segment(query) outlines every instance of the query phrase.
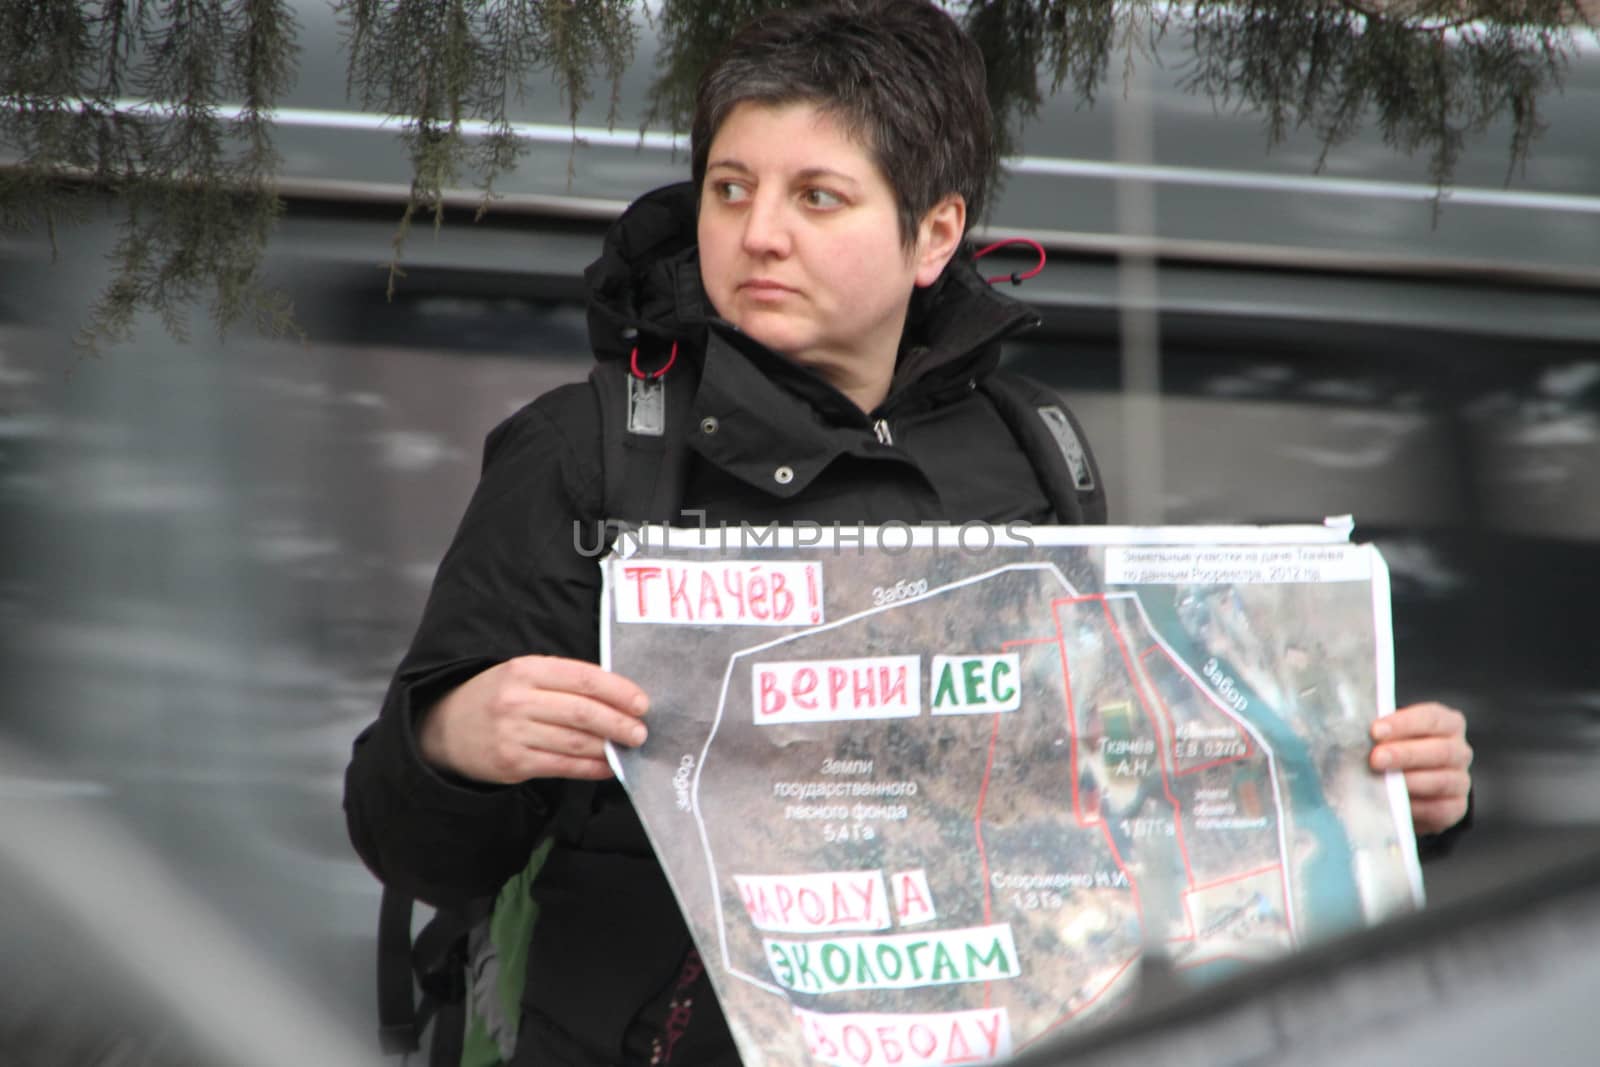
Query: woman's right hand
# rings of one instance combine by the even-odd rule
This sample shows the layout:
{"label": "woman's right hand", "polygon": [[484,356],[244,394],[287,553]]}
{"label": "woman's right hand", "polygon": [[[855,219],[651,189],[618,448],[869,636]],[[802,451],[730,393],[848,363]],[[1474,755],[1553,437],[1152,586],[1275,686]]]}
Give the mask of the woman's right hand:
{"label": "woman's right hand", "polygon": [[605,779],[612,774],[603,752],[606,740],[632,747],[643,743],[647,732],[641,719],[648,707],[648,695],[633,681],[582,660],[545,656],[522,656],[491,667],[452,690],[421,718],[417,740],[423,758],[433,766],[485,783],[513,784],[536,778]]}

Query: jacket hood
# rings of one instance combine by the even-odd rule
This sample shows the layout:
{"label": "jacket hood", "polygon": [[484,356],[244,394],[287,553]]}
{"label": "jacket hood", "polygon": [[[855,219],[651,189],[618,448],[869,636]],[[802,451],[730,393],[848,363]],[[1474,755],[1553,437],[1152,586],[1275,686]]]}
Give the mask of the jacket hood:
{"label": "jacket hood", "polygon": [[[601,255],[586,270],[589,338],[597,359],[627,358],[637,344],[665,350],[673,341],[687,342],[691,351],[702,348],[705,330],[714,328],[769,372],[781,378],[818,379],[813,373],[767,350],[715,316],[700,280],[697,250],[696,195],[692,182],[681,182],[649,192],[630,205],[607,232]],[[1040,321],[1033,309],[988,285],[977,272],[969,249],[961,250],[933,286],[914,292],[890,394],[891,400],[914,381],[922,395],[969,388],[972,381],[991,372],[999,360],[998,340]]]}
{"label": "jacket hood", "polygon": [[584,276],[588,294],[588,327],[591,345],[598,359],[626,358],[640,340],[666,345],[695,338],[704,330],[709,306],[702,290],[694,257],[697,239],[695,190],[691,182],[681,182],[649,192],[631,204],[609,228],[599,257],[586,268]]}

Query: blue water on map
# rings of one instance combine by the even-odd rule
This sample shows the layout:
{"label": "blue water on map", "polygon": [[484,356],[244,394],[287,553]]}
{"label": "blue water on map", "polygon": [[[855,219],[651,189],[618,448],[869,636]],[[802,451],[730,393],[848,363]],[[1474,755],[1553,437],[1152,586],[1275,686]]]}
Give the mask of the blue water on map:
{"label": "blue water on map", "polygon": [[[1364,924],[1348,837],[1343,824],[1327,802],[1313,769],[1315,764],[1304,740],[1295,732],[1281,713],[1244,682],[1241,672],[1222,657],[1215,657],[1219,668],[1233,679],[1236,690],[1248,701],[1246,716],[1277,754],[1280,772],[1288,765],[1306,768],[1308,773],[1281,774],[1296,828],[1313,834],[1319,846],[1314,857],[1299,867],[1299,897],[1308,905],[1298,917],[1301,938],[1308,940],[1339,934]],[[1213,656],[1195,643],[1177,616],[1172,587],[1141,587],[1137,595],[1152,625],[1176,654],[1198,674],[1202,664]]]}

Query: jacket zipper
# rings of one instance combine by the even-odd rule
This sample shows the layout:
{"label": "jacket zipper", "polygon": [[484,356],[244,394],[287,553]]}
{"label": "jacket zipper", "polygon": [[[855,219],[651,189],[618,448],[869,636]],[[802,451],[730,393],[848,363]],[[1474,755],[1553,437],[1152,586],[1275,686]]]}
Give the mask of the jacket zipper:
{"label": "jacket zipper", "polygon": [[874,422],[873,427],[874,431],[879,442],[885,445],[893,445],[893,437],[887,420],[883,418],[879,418]]}

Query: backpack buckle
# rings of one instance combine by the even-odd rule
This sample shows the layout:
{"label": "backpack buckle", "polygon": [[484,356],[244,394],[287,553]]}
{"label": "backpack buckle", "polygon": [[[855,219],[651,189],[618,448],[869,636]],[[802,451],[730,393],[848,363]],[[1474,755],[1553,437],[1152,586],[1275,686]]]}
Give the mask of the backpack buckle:
{"label": "backpack buckle", "polygon": [[665,380],[661,378],[646,378],[629,374],[628,379],[627,410],[627,432],[634,434],[659,437],[665,435]]}
{"label": "backpack buckle", "polygon": [[1037,408],[1039,416],[1049,430],[1065,460],[1077,489],[1084,492],[1094,491],[1095,481],[1085,450],[1067,414],[1058,405],[1045,405]]}

